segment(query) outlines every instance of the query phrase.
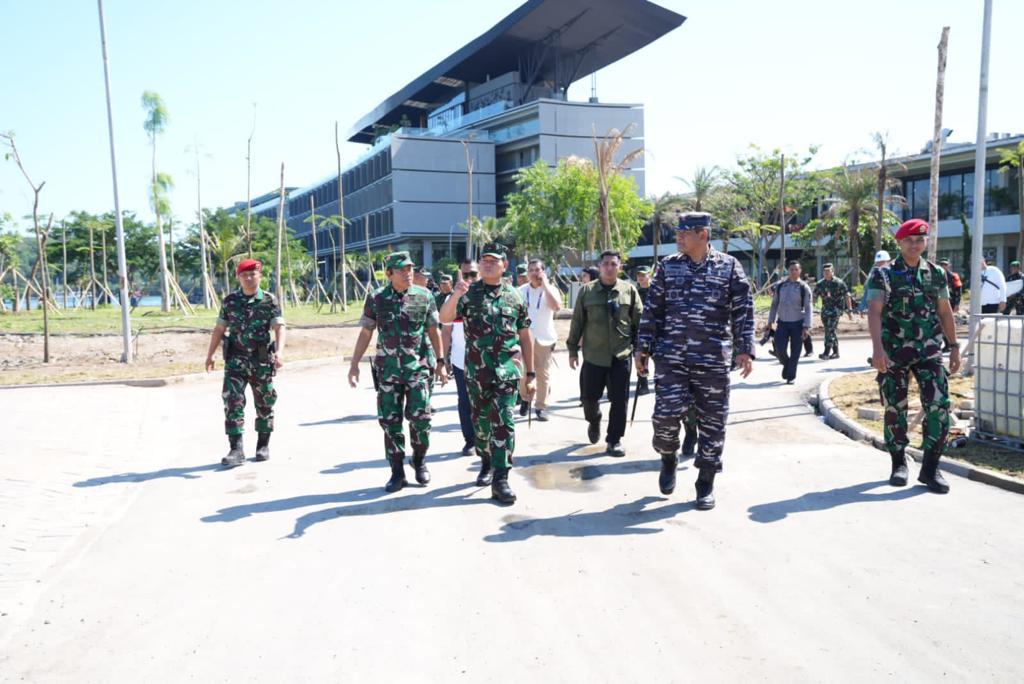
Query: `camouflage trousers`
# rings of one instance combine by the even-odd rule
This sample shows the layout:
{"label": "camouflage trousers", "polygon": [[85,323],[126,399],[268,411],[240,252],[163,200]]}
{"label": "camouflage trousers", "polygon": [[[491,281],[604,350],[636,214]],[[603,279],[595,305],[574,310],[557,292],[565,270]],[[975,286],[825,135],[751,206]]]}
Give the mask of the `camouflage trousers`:
{"label": "camouflage trousers", "polygon": [[908,365],[891,365],[887,373],[877,375],[881,401],[884,411],[884,439],[890,453],[900,454],[908,444],[907,426],[909,378],[912,373],[917,381],[920,392],[922,409],[925,413],[922,425],[923,438],[921,449],[926,452],[933,451],[940,454],[944,448],[950,423],[950,407],[947,374],[940,357],[918,360]]}
{"label": "camouflage trousers", "polygon": [[222,396],[225,414],[225,430],[228,435],[240,435],[244,433],[244,416],[246,403],[245,390],[247,384],[251,389],[257,416],[255,424],[257,433],[269,433],[273,431],[273,411],[277,398],[277,394],[273,384],[275,370],[271,364],[237,363],[230,363],[225,370],[222,391]]}
{"label": "camouflage trousers", "polygon": [[405,458],[405,440],[403,417],[409,424],[410,438],[413,451],[425,454],[429,446],[429,436],[431,425],[430,401],[431,395],[431,378],[425,377],[408,381],[390,381],[380,379],[377,397],[378,421],[384,431],[385,451],[388,460]]}
{"label": "camouflage trousers", "polygon": [[838,343],[837,328],[841,313],[836,310],[827,309],[821,311],[821,318],[824,330],[824,340],[825,352],[827,352],[830,348],[833,352],[838,353]]}
{"label": "camouflage trousers", "polygon": [[[662,362],[658,367],[655,379],[655,406],[652,420],[654,432],[652,443],[655,451],[661,454],[675,454],[680,448],[679,434],[681,422],[691,429],[695,425],[699,428],[698,449],[695,461],[697,467],[713,467],[719,473],[722,469],[722,452],[724,447],[725,429],[728,412],[730,379],[728,369],[672,365]],[[695,418],[689,418],[692,410]]]}
{"label": "camouflage trousers", "polygon": [[519,399],[518,380],[500,381],[482,385],[467,373],[466,381],[471,407],[471,413],[475,434],[476,453],[483,459],[489,459],[494,468],[511,468],[515,444],[514,411]]}
{"label": "camouflage trousers", "polygon": [[1007,298],[1006,306],[1003,313],[1006,315],[1024,315],[1024,296],[1020,295],[1013,295]]}

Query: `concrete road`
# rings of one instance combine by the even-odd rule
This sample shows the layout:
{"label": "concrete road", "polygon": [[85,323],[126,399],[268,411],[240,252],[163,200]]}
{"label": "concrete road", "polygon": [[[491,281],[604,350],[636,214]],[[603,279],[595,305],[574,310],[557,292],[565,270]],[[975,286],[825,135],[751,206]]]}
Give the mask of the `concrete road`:
{"label": "concrete road", "polygon": [[513,487],[521,498],[513,508],[499,507],[474,485],[475,459],[461,457],[453,385],[437,393],[430,484],[387,496],[381,488],[388,476],[371,388],[347,389],[342,367],[283,371],[272,461],[222,472],[216,464],[224,452],[218,379],[159,389],[108,387],[0,391],[4,431],[0,452],[0,677],[5,681],[555,681],[604,682],[768,679],[790,681],[1023,680],[1024,588],[1024,497],[952,476],[949,496],[932,495],[919,486],[889,488],[887,456],[829,430],[815,417],[803,398],[825,375],[863,367],[868,343],[850,341],[837,362],[801,362],[797,386],[782,386],[773,358],[758,361],[750,379],[734,384],[724,471],[717,482],[718,508],[708,513],[693,509],[692,463],[681,464],[677,493],[667,498],[657,492],[657,462],[650,449],[652,396],[643,399],[622,460],[608,457],[586,443],[575,377],[558,355],[550,423],[520,424]]}

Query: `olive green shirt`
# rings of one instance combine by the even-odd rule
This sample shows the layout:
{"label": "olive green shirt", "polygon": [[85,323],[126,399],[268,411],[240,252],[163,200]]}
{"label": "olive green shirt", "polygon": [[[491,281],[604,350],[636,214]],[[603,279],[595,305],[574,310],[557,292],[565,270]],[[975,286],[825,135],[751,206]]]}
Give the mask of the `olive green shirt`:
{"label": "olive green shirt", "polygon": [[584,361],[603,367],[610,367],[615,360],[626,358],[632,354],[634,341],[643,309],[642,299],[634,286],[627,281],[619,280],[610,287],[597,280],[583,286],[578,295],[574,309],[567,346],[571,356],[577,356],[582,342]]}

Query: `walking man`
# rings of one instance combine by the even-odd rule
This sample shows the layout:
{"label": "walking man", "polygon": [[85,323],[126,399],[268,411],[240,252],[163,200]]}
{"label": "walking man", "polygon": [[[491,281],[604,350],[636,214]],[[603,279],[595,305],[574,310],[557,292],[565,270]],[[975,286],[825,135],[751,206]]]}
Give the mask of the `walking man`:
{"label": "walking man", "polygon": [[[454,375],[457,389],[457,404],[461,431],[463,436],[464,444],[461,454],[468,457],[475,453],[475,434],[465,372],[466,341],[463,320],[458,316],[452,323],[443,325],[442,334],[442,341],[444,349],[444,357],[449,367],[450,374]],[[460,265],[461,280],[471,284],[478,278],[478,264],[473,259],[465,259]]]}
{"label": "walking man", "polygon": [[[1006,308],[1003,312],[1007,315],[1024,315],[1024,294],[1019,289],[1015,294],[1007,296]],[[1006,284],[1021,280],[1024,276],[1022,276],[1019,261],[1015,260],[1010,262],[1010,273],[1006,278]]]}
{"label": "walking man", "polygon": [[[554,314],[561,309],[561,293],[548,279],[542,259],[533,258],[529,261],[527,271],[528,282],[518,289],[527,307],[533,344],[534,369],[536,373],[536,393],[534,406],[536,419],[545,423],[548,419],[546,412],[548,399],[550,392],[550,374],[549,369],[552,355],[557,339],[554,323]],[[520,407],[520,415],[525,416],[530,409],[530,404],[524,400]],[[525,381],[521,381],[520,394],[525,397]]]}
{"label": "walking man", "polygon": [[466,340],[465,371],[476,440],[476,450],[481,459],[481,469],[477,479],[478,486],[492,485],[492,498],[503,504],[513,504],[517,498],[507,482],[515,444],[514,411],[518,395],[518,381],[523,373],[514,358],[521,353],[526,379],[524,398],[530,402],[536,389],[530,322],[524,301],[516,289],[504,281],[503,275],[508,263],[504,246],[491,243],[483,246],[480,262],[481,280],[472,284],[461,279],[440,312],[441,322],[447,324],[462,318]]}
{"label": "walking man", "polygon": [[[256,462],[269,460],[269,439],[273,430],[274,408],[277,396],[273,383],[274,376],[283,363],[282,357],[285,340],[285,327],[280,305],[272,294],[261,289],[262,264],[258,260],[246,259],[239,262],[235,272],[241,287],[224,298],[219,316],[212,334],[205,363],[207,373],[215,368],[213,355],[222,342],[225,366],[222,392],[225,414],[225,427],[231,449],[221,462],[224,466],[233,467],[243,464],[245,460],[243,445],[245,397],[245,386],[250,386],[257,415],[256,424],[257,437]],[[272,329],[275,341],[269,338]]]}
{"label": "walking man", "polygon": [[662,460],[659,487],[663,494],[671,494],[675,487],[680,423],[691,405],[696,407],[699,426],[698,453],[694,461],[700,473],[695,484],[697,509],[708,510],[715,506],[714,487],[715,474],[722,471],[722,456],[729,402],[729,372],[732,367],[739,367],[744,378],[751,373],[754,354],[754,309],[751,288],[740,263],[733,257],[714,249],[710,244],[711,215],[704,212],[691,212],[681,215],[677,231],[678,253],[664,258],[655,274],[640,328],[636,362],[638,373],[645,374],[651,357],[656,361],[653,447]]}
{"label": "walking man", "polygon": [[361,330],[356,342],[348,375],[350,386],[357,387],[359,378],[359,363],[371,340],[374,330],[378,333],[376,353],[373,362],[378,384],[377,393],[378,421],[384,431],[385,454],[391,468],[391,476],[384,489],[390,493],[400,491],[407,483],[404,467],[406,454],[403,415],[409,426],[413,465],[417,482],[421,485],[429,484],[430,475],[424,461],[429,447],[431,385],[435,374],[443,386],[448,381],[444,364],[438,362],[441,352],[437,310],[433,296],[427,289],[413,284],[413,262],[407,251],[390,253],[384,262],[389,283],[368,295],[360,322]]}
{"label": "walking man", "polygon": [[438,311],[448,296],[452,293],[453,287],[453,280],[452,275],[444,274],[439,277],[438,292],[435,296],[435,303]]}
{"label": "walking man", "polygon": [[802,340],[809,335],[812,322],[813,296],[807,284],[800,278],[801,268],[799,261],[791,261],[788,266],[788,278],[780,283],[775,289],[769,314],[768,323],[769,329],[778,320],[775,330],[774,344],[779,359],[783,366],[782,377],[786,384],[793,384],[797,373],[797,367],[801,354]]}
{"label": "walking man", "polygon": [[601,254],[598,279],[583,286],[577,297],[567,342],[570,368],[575,370],[579,364],[580,344],[584,341],[581,374],[583,408],[588,425],[588,439],[592,445],[599,441],[602,416],[598,403],[606,389],[610,405],[606,439],[606,454],[616,457],[626,456],[620,441],[625,432],[633,347],[644,306],[636,289],[630,282],[619,279],[621,256],[617,251],[607,250]]}
{"label": "walking man", "polygon": [[986,258],[982,256],[981,261],[982,272],[981,277],[981,313],[1001,313],[1006,307],[1007,298],[1006,291],[1006,280],[1001,270],[996,265],[989,265]]}
{"label": "walking man", "polygon": [[[955,315],[958,311],[962,297],[963,287],[962,281],[959,274],[952,270],[950,260],[944,258],[938,262],[945,272],[949,291],[949,298],[951,309]],[[950,346],[947,340],[943,339],[942,353],[948,353],[950,350]]]}
{"label": "walking man", "polygon": [[844,281],[835,277],[832,263],[825,263],[823,267],[823,278],[816,283],[815,290],[815,298],[822,298],[821,318],[824,329],[824,351],[818,358],[825,359],[839,359],[837,329],[840,316],[844,312],[852,319],[852,300],[848,289]]}
{"label": "walking man", "polygon": [[950,488],[938,470],[938,463],[945,445],[950,421],[950,406],[947,375],[941,350],[944,338],[950,346],[949,373],[957,373],[961,364],[945,271],[921,256],[926,247],[929,224],[919,219],[911,219],[901,225],[896,234],[901,253],[889,267],[877,269],[868,284],[869,324],[873,345],[872,364],[878,372],[877,378],[884,415],[884,439],[891,456],[892,468],[889,483],[894,486],[906,486],[908,477],[905,448],[909,443],[907,435],[907,400],[910,374],[915,376],[919,388],[923,419],[922,464],[918,480],[935,493],[946,493]]}
{"label": "walking man", "polygon": [[[640,266],[636,272],[637,290],[643,304],[645,307],[650,289],[652,269],[647,266]],[[649,386],[648,377],[644,375],[640,375],[637,380],[636,389],[637,396],[645,395],[649,393]]]}

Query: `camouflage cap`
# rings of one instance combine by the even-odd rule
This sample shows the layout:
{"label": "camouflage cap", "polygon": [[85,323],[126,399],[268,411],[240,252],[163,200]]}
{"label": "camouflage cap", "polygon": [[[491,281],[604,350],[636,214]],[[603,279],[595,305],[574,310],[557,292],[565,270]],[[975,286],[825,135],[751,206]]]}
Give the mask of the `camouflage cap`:
{"label": "camouflage cap", "polygon": [[711,222],[711,214],[706,212],[687,212],[680,215],[677,230],[684,231],[705,228],[710,228]]}
{"label": "camouflage cap", "polygon": [[1018,260],[1014,260],[1010,262],[1009,266],[1014,267],[1020,267],[1022,263]]}
{"label": "camouflage cap", "polygon": [[941,265],[950,265],[950,260],[946,258],[942,258],[944,259],[939,260],[938,264]]}
{"label": "camouflage cap", "polygon": [[517,275],[524,275],[528,273],[528,268],[526,264],[519,264],[516,268]]}
{"label": "camouflage cap", "polygon": [[491,256],[505,260],[507,257],[507,251],[504,245],[496,243],[486,243],[481,249],[481,257],[487,256]]}
{"label": "camouflage cap", "polygon": [[442,274],[439,278],[439,282],[451,282],[453,281],[453,277],[451,275],[447,274]]}
{"label": "camouflage cap", "polygon": [[637,274],[642,274],[649,275],[653,272],[650,266],[642,266],[637,269]]}
{"label": "camouflage cap", "polygon": [[420,268],[416,269],[416,273],[429,277],[432,274],[429,268],[425,266],[421,266]]}
{"label": "camouflage cap", "polygon": [[388,254],[385,260],[385,268],[389,269],[402,268],[406,266],[413,266],[414,264],[408,251],[399,251]]}
{"label": "camouflage cap", "polygon": [[833,269],[834,267],[833,263],[831,262],[827,262],[822,265],[823,270],[826,269]]}

